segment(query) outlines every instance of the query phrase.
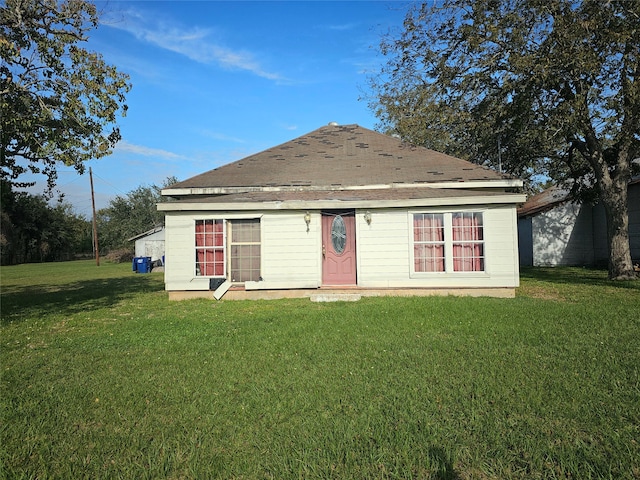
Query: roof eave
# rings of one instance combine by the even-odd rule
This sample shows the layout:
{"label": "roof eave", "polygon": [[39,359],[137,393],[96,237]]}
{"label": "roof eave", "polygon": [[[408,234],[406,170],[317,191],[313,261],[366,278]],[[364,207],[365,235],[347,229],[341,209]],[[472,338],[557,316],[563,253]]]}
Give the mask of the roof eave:
{"label": "roof eave", "polygon": [[330,209],[350,209],[354,208],[363,209],[402,208],[434,207],[478,205],[497,204],[518,204],[526,201],[526,194],[504,194],[487,196],[480,195],[469,197],[424,198],[396,200],[297,200],[266,202],[223,202],[219,203],[211,202],[167,202],[158,204],[158,210],[167,212],[184,211],[245,211],[268,210],[307,210]]}
{"label": "roof eave", "polygon": [[197,187],[174,189],[170,188],[161,190],[162,196],[181,197],[195,195],[218,195],[237,194],[253,192],[311,191],[344,190],[370,190],[400,188],[447,188],[466,189],[489,188],[518,188],[524,186],[521,179],[501,179],[499,180],[457,181],[426,183],[399,183],[368,185],[356,185],[346,186],[342,185],[316,186],[305,185],[301,186],[290,185],[276,186],[239,186],[217,187]]}

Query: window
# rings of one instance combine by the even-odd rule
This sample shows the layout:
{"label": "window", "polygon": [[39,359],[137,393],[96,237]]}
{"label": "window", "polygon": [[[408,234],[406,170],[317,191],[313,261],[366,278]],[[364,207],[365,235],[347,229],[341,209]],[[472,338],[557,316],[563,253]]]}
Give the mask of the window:
{"label": "window", "polygon": [[413,256],[414,272],[418,273],[427,272],[485,272],[483,216],[481,212],[455,212],[453,213],[413,213]]}
{"label": "window", "polygon": [[231,281],[235,282],[256,281],[260,280],[261,247],[260,242],[260,219],[249,219],[245,220],[230,220],[231,235],[230,250],[230,260]]}
{"label": "window", "polygon": [[196,257],[196,276],[206,276],[225,277],[224,246],[224,225],[223,220],[196,220],[195,231]]}
{"label": "window", "polygon": [[443,214],[414,214],[413,218],[414,240],[414,267],[416,272],[441,272],[445,270],[445,253],[444,230]]}
{"label": "window", "polygon": [[484,247],[482,213],[469,212],[467,213],[456,213],[452,214],[453,264],[454,271],[466,272],[479,271],[484,271]]}
{"label": "window", "polygon": [[203,276],[229,278],[226,272],[230,272],[230,280],[234,282],[256,281],[260,279],[261,248],[260,241],[260,219],[228,220],[217,219],[213,220],[195,220],[196,268],[196,276]]}

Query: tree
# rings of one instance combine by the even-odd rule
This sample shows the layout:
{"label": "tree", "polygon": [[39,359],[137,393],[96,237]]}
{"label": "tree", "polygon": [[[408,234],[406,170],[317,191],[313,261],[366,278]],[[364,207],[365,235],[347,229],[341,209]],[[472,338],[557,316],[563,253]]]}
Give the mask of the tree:
{"label": "tree", "polygon": [[131,244],[128,239],[155,227],[164,225],[164,213],[157,210],[157,203],[163,201],[161,190],[177,182],[176,177],[168,177],[160,187],[154,184],[147,186],[140,186],[123,196],[117,196],[109,202],[109,206],[98,211],[97,216],[99,243],[101,250],[108,251],[124,248],[129,248]]}
{"label": "tree", "polygon": [[82,43],[88,41],[88,32],[97,27],[99,18],[95,6],[85,0],[6,0],[4,6],[0,6],[0,148],[0,178],[22,187],[29,184],[18,180],[26,172],[46,174],[50,191],[54,187],[57,176],[56,171],[58,163],[73,167],[82,174],[85,160],[107,156],[121,137],[119,130],[115,124],[117,113],[126,114],[125,94],[130,88],[127,76],[104,62],[100,55],[82,48]]}
{"label": "tree", "polygon": [[0,244],[2,248],[0,254],[0,263],[4,265],[31,262],[69,260],[78,254],[91,252],[91,223],[85,218],[74,213],[71,205],[61,200],[52,207],[44,196],[12,191],[10,183],[0,180]]}
{"label": "tree", "polygon": [[620,0],[493,0],[442,0],[413,7],[407,14],[401,33],[382,37],[381,51],[388,59],[379,73],[371,78],[371,107],[380,119],[382,128],[399,135],[407,141],[437,149],[495,168],[500,158],[505,171],[527,178],[537,175],[547,176],[562,184],[570,180],[575,199],[598,198],[604,206],[608,222],[609,276],[614,279],[635,278],[629,249],[627,191],[640,143],[640,2]]}

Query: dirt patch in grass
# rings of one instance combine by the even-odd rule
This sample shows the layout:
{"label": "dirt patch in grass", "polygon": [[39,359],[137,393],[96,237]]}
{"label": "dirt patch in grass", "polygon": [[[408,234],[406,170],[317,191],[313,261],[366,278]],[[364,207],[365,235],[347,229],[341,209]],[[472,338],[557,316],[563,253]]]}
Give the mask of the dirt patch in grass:
{"label": "dirt patch in grass", "polygon": [[537,299],[560,302],[568,302],[567,298],[564,296],[557,290],[551,288],[547,285],[529,285],[531,284],[518,288],[517,293],[518,296],[527,297]]}

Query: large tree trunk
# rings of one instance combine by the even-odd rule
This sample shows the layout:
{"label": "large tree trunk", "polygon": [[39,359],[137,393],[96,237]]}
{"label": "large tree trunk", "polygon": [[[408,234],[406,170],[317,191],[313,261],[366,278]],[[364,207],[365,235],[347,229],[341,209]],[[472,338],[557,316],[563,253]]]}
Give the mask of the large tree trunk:
{"label": "large tree trunk", "polygon": [[605,209],[607,224],[607,235],[609,251],[609,260],[608,264],[609,278],[613,280],[627,280],[637,278],[633,268],[630,250],[628,208],[627,200],[628,194],[628,183],[622,174],[601,182],[601,200]]}

